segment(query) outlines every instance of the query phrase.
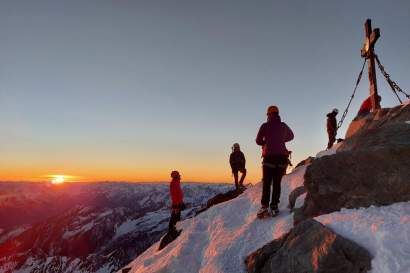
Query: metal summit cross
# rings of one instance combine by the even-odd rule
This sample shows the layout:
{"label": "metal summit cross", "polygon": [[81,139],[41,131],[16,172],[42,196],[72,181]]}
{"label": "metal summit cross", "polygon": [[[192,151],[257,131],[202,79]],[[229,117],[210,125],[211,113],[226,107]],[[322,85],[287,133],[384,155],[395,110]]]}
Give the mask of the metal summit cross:
{"label": "metal summit cross", "polygon": [[370,87],[369,89],[371,98],[372,106],[372,111],[374,111],[381,108],[379,100],[377,99],[378,95],[377,90],[377,83],[375,67],[375,61],[374,46],[380,36],[380,29],[376,28],[372,31],[371,20],[367,19],[365,23],[365,42],[363,47],[361,50],[361,56],[369,60],[368,65],[368,74],[370,83]]}

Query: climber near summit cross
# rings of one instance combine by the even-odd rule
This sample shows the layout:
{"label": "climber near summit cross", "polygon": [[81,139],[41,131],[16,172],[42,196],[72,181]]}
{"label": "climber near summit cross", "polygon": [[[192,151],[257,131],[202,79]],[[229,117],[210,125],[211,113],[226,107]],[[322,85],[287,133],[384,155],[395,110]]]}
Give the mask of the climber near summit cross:
{"label": "climber near summit cross", "polygon": [[[267,213],[270,199],[272,199],[270,205],[271,211],[275,214],[279,213],[278,204],[280,200],[281,186],[281,180],[286,171],[289,162],[288,158],[289,152],[286,147],[285,143],[292,140],[295,137],[293,133],[286,123],[282,122],[279,114],[279,110],[277,106],[269,106],[267,110],[267,122],[262,124],[257,135],[256,142],[258,145],[262,146],[262,155],[263,159],[262,163],[263,167],[263,188],[261,202],[261,208],[258,212],[258,216],[262,216]],[[271,184],[272,186],[272,194],[271,191]]]}
{"label": "climber near summit cross", "polygon": [[172,206],[171,215],[169,223],[169,232],[174,234],[177,230],[176,229],[176,223],[181,220],[180,219],[181,215],[181,210],[183,210],[185,206],[183,202],[183,194],[180,183],[181,177],[178,171],[175,170],[171,172],[171,177],[172,179],[170,183],[170,193],[172,202]]}
{"label": "climber near summit cross", "polygon": [[[355,120],[359,119],[365,116],[371,112],[372,108],[372,101],[371,103],[372,96],[369,96],[363,101],[357,114],[355,118]],[[376,98],[378,103],[379,105],[381,101],[381,96],[379,95],[378,94]]]}
{"label": "climber near summit cross", "polygon": [[[243,153],[240,149],[240,145],[238,143],[234,143],[232,147],[232,153],[230,154],[230,158],[229,160],[233,175],[234,175],[236,191],[237,190],[243,189],[243,183],[246,176],[246,169],[245,167],[246,161],[245,157]],[[239,181],[238,183],[238,174],[240,171],[242,175]]]}
{"label": "climber near summit cross", "polygon": [[334,108],[331,112],[327,114],[327,124],[328,142],[327,149],[330,149],[333,145],[336,140],[337,130],[337,124],[336,117],[338,113],[338,109]]}

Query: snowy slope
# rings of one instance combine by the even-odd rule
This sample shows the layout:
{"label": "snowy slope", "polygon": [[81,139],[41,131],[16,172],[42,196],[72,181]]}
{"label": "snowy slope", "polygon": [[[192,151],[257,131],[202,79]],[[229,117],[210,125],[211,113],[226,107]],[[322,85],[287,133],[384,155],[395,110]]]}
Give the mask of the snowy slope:
{"label": "snowy slope", "polygon": [[[107,273],[114,272],[128,263],[155,242],[166,232],[170,213],[169,183],[97,183],[93,184],[79,183],[50,187],[45,183],[0,183],[0,206],[0,273],[52,272],[67,273],[86,273],[90,272]],[[182,219],[195,215],[196,211],[206,204],[207,200],[219,193],[231,190],[234,186],[225,184],[183,183],[184,198],[187,208],[183,213]],[[31,213],[37,213],[39,217],[25,217]],[[34,203],[36,208],[31,212]]]}
{"label": "snowy slope", "polygon": [[[173,242],[161,251],[157,251],[159,243],[156,243],[133,261],[125,268],[131,268],[131,273],[154,272],[168,273],[193,272],[211,273],[222,272],[227,273],[246,272],[244,261],[245,257],[271,240],[279,237],[290,230],[293,225],[293,215],[285,208],[288,204],[288,194],[295,188],[303,184],[303,177],[307,166],[301,166],[282,179],[282,192],[280,206],[281,213],[277,218],[260,220],[256,218],[256,213],[260,206],[260,199],[262,187],[261,183],[256,185],[237,198],[211,208],[197,217],[183,221],[180,225],[183,230],[182,234]],[[319,217],[316,219],[328,226],[336,232],[358,243],[368,249],[373,256],[371,273],[410,273],[410,202],[406,202],[384,207],[374,207],[358,209],[344,210]],[[331,151],[321,152],[318,157],[334,154],[337,145]],[[301,205],[305,195],[299,198],[297,205]]]}
{"label": "snowy slope", "polygon": [[153,245],[129,265],[133,268],[131,272],[208,272],[245,272],[244,260],[247,255],[265,244],[271,240],[279,237],[290,230],[293,220],[286,207],[288,203],[287,197],[291,190],[303,184],[303,176],[307,166],[298,167],[292,174],[286,176],[282,182],[282,195],[280,204],[281,214],[274,219],[268,219],[260,220],[255,217],[260,205],[260,199],[262,187],[260,182],[235,199],[215,206],[196,217],[180,223],[183,231],[179,238],[161,251],[157,251],[158,243]]}
{"label": "snowy slope", "polygon": [[336,232],[344,237],[356,242],[367,249],[374,258],[372,261],[372,273],[410,273],[410,202],[403,202],[394,204],[389,206],[377,207],[372,206],[368,208],[352,209],[343,209],[339,212],[335,212],[327,215],[320,216],[315,219],[329,227]]}

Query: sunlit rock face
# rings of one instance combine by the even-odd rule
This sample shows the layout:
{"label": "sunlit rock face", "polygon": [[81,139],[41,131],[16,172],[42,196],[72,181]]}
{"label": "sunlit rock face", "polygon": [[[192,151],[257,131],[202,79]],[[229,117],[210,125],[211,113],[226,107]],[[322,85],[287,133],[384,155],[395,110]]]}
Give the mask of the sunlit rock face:
{"label": "sunlit rock face", "polygon": [[253,273],[284,272],[321,272],[332,273],[341,272],[358,273],[367,272],[371,267],[371,257],[368,251],[357,244],[340,236],[321,224],[315,220],[309,219],[299,224],[288,233],[278,239],[267,244],[247,257],[246,262],[248,272]]}
{"label": "sunlit rock face", "polygon": [[[370,113],[366,116],[353,120],[350,124],[345,137],[347,141],[340,148],[340,150],[348,150],[354,148],[357,140],[360,139],[360,134],[368,134],[375,130],[382,128],[390,127],[396,125],[399,127],[405,127],[406,121],[410,121],[410,103],[406,103],[408,104],[399,105],[393,108],[385,108],[378,110],[374,113]],[[394,141],[391,138],[390,141]]]}
{"label": "sunlit rock face", "polygon": [[[23,272],[113,272],[125,265],[159,239],[167,231],[169,215],[169,184],[102,183],[90,184],[77,183],[54,186],[44,183],[0,183],[0,261],[0,273]],[[211,184],[184,184],[183,188],[188,209],[182,213],[183,218],[191,217],[210,197],[232,188],[232,186]]]}
{"label": "sunlit rock face", "polygon": [[374,119],[366,121],[366,125],[343,143],[335,155],[322,157],[314,161],[307,169],[304,183],[307,193],[304,206],[295,212],[295,223],[299,222],[304,219],[340,210],[342,208],[351,208],[368,207],[372,205],[380,206],[410,200],[410,125],[405,121],[410,120],[410,105],[402,105],[388,110],[384,109],[384,114],[376,115]]}

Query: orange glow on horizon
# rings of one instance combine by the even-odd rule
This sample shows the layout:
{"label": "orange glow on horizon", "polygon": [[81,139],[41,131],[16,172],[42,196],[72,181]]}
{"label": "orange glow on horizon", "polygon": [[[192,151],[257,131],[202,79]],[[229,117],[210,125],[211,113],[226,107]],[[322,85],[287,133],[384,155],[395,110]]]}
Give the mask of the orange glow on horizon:
{"label": "orange glow on horizon", "polygon": [[[50,182],[58,176],[64,176],[64,182],[102,182],[106,181],[119,182],[170,182],[170,173],[173,169],[177,169],[182,175],[182,182],[197,182],[214,183],[224,182],[233,183],[233,179],[229,165],[227,166],[220,164],[217,166],[194,166],[186,164],[173,164],[173,167],[129,166],[92,166],[88,167],[78,166],[68,166],[64,168],[48,168],[48,166],[32,166],[28,167],[24,166],[15,168],[0,167],[0,181],[9,181],[46,182]],[[245,183],[251,183],[259,182],[261,175],[260,168],[249,166]]]}
{"label": "orange glow on horizon", "polygon": [[[226,183],[233,183],[233,178],[229,164],[224,157],[209,163],[205,160],[189,162],[176,158],[169,162],[160,160],[156,165],[156,161],[136,162],[131,161],[119,162],[95,162],[89,165],[85,162],[77,162],[74,164],[69,161],[53,165],[48,162],[42,162],[31,164],[22,164],[19,166],[15,163],[8,162],[0,167],[0,181],[9,181],[46,182],[50,182],[58,176],[63,176],[64,183],[69,182],[146,182],[154,183],[157,182],[166,182],[170,181],[170,172],[175,169],[181,173],[183,182]],[[245,180],[245,184],[251,183],[255,184],[261,181],[262,173],[259,154],[253,158],[248,155],[247,168],[248,172]],[[294,164],[298,160],[293,160]]]}
{"label": "orange glow on horizon", "polygon": [[46,177],[49,179],[52,184],[57,184],[55,185],[62,184],[68,182],[78,182],[75,180],[79,177],[74,176],[58,174],[55,174],[51,175],[47,175]]}
{"label": "orange glow on horizon", "polygon": [[[78,176],[61,174],[39,175],[28,173],[23,174],[25,175],[17,174],[9,175],[0,177],[0,181],[31,182],[49,182],[53,184],[59,184],[79,182],[146,182],[150,183],[161,182],[170,182],[170,169],[152,172],[150,170],[149,172],[137,174],[124,172],[124,173],[101,171],[96,175],[92,173],[82,173]],[[217,183],[233,183],[233,178],[229,171],[221,173],[201,170],[190,170],[178,169],[181,173],[182,179],[181,183],[190,182]],[[251,183],[254,184],[260,181],[261,174],[257,172],[253,174],[248,170],[248,174],[245,180],[245,184]]]}
{"label": "orange glow on horizon", "polygon": [[[120,152],[113,154],[107,151],[107,155],[90,153],[78,154],[63,153],[66,156],[56,159],[46,153],[40,161],[37,157],[9,157],[0,161],[0,181],[17,182],[21,181],[34,182],[51,182],[55,175],[65,175],[64,182],[144,182],[170,182],[170,172],[175,169],[181,173],[183,182],[226,183],[233,183],[234,179],[232,175],[228,159],[230,151],[222,152],[215,148],[218,151],[207,151],[198,156],[197,151],[193,152],[189,150],[182,153],[173,152],[172,156],[159,155],[155,151],[135,153],[126,153]],[[260,150],[256,150],[246,152],[247,165],[246,163],[247,175],[244,182],[255,184],[261,181],[262,174]],[[292,161],[294,165],[305,158],[305,154],[294,154]]]}

